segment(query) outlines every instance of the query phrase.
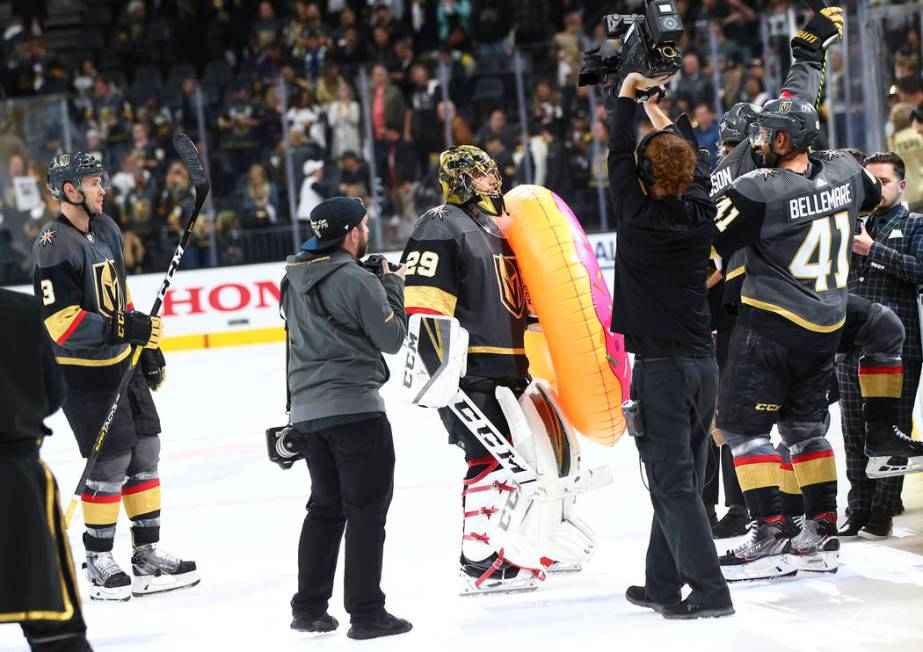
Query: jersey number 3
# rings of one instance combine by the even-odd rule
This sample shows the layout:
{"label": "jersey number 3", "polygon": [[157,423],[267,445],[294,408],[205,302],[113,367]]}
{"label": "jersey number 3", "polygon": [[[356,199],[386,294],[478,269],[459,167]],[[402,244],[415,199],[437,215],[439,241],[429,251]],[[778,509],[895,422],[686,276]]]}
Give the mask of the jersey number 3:
{"label": "jersey number 3", "polygon": [[[834,236],[831,227],[831,216],[812,221],[810,229],[789,266],[789,270],[793,277],[800,279],[814,279],[816,292],[828,291],[828,276],[832,273],[833,262],[831,258]],[[851,230],[848,212],[842,211],[832,216],[838,234],[836,268],[833,272],[835,288],[843,288],[847,283],[849,268],[848,248],[850,241]]]}
{"label": "jersey number 3", "polygon": [[41,282],[40,287],[42,294],[43,303],[45,306],[52,305],[55,301],[55,296],[51,280],[47,279],[43,279]]}

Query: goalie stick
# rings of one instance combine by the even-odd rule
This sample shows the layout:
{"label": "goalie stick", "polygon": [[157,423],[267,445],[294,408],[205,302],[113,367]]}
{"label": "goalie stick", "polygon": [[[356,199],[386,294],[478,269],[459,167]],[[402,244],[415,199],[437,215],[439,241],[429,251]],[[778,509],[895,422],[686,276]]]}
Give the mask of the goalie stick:
{"label": "goalie stick", "polygon": [[[195,201],[193,210],[177,246],[149,315],[155,316],[159,313],[163,300],[178,267],[210,188],[204,165],[194,144],[185,133],[179,132],[173,138],[174,148],[189,174],[195,190]],[[64,517],[64,528],[68,527],[76,507],[85,488],[88,477],[96,463],[115,414],[138,364],[143,347],[138,345],[133,348],[129,366],[122,377],[105,420],[101,427]]]}

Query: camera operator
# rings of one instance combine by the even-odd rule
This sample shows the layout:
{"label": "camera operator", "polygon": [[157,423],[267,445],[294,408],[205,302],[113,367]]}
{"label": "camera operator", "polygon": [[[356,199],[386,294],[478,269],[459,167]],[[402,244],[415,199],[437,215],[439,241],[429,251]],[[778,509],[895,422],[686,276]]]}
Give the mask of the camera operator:
{"label": "camera operator", "polygon": [[[683,115],[678,129],[656,104],[656,94],[644,106],[655,130],[643,138],[636,148],[636,96],[666,82],[671,75],[651,79],[633,72],[626,77],[612,108],[608,162],[617,237],[612,330],[624,334],[627,350],[635,354],[631,395],[634,403],[625,406],[631,435],[635,437],[647,474],[654,514],[646,561],[646,584],[627,589],[626,600],[659,611],[667,618],[686,619],[734,614],[729,591],[721,573],[707,516],[700,497],[717,387],[717,374],[706,295],[706,272],[716,208],[710,197],[708,154],[698,149],[687,118]],[[693,591],[681,602],[681,588],[687,583]]]}
{"label": "camera operator", "polygon": [[300,539],[298,590],[292,600],[294,630],[314,632],[333,631],[339,624],[326,610],[331,596],[340,543],[345,530],[345,607],[351,618],[350,638],[365,639],[404,633],[411,629],[411,624],[384,611],[385,596],[380,588],[386,517],[393,493],[394,452],[391,429],[379,391],[390,375],[382,353],[397,353],[408,328],[403,305],[404,267],[393,268],[379,256],[375,272],[358,260],[368,250],[368,216],[360,199],[335,196],[318,204],[309,215],[315,236],[301,246],[302,252],[288,258],[281,299],[286,319],[288,350],[287,370],[293,442],[284,443],[305,457],[311,478],[311,493]]}

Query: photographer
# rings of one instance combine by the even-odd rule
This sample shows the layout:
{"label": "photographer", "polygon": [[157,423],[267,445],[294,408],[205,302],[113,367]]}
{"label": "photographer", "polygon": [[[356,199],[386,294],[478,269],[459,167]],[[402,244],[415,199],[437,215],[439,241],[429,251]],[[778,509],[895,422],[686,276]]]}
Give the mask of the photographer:
{"label": "photographer", "polygon": [[292,601],[294,630],[313,632],[333,631],[339,623],[325,611],[331,596],[340,543],[346,526],[345,605],[353,623],[346,636],[359,640],[408,632],[412,625],[384,610],[385,597],[380,588],[386,517],[393,491],[394,452],[391,429],[379,391],[390,375],[381,352],[396,353],[401,346],[408,326],[403,306],[404,267],[392,269],[382,257],[375,273],[358,260],[366,252],[368,241],[368,216],[361,200],[336,196],[320,203],[309,214],[315,236],[301,246],[302,251],[288,259],[281,300],[287,322],[288,344],[287,374],[293,429],[285,446],[305,457],[311,478],[311,493],[300,539],[298,590]]}
{"label": "photographer", "polygon": [[[632,603],[659,611],[667,618],[717,617],[734,613],[728,588],[721,574],[707,516],[700,497],[717,386],[717,370],[711,338],[705,274],[710,251],[715,204],[709,200],[708,153],[698,150],[686,117],[681,118],[682,131],[672,124],[652,98],[644,106],[655,129],[636,146],[636,95],[666,83],[670,75],[652,79],[633,72],[626,77],[612,108],[608,165],[618,243],[613,291],[615,310],[611,330],[624,334],[626,349],[635,354],[631,395],[636,404],[626,410],[646,470],[654,515],[646,562],[646,586],[630,586],[625,597]],[[681,588],[687,583],[693,592],[681,602]]]}

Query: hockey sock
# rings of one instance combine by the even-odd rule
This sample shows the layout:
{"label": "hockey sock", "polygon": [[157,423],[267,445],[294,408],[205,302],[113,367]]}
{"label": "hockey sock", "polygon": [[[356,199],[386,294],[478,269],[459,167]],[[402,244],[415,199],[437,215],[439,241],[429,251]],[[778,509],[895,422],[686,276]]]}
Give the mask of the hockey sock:
{"label": "hockey sock", "polygon": [[797,446],[791,446],[793,468],[804,497],[805,514],[807,518],[813,518],[820,513],[836,511],[837,476],[833,451],[826,437],[820,436],[808,440]]}
{"label": "hockey sock", "polygon": [[767,518],[781,515],[783,511],[782,499],[780,490],[782,461],[777,451],[772,447],[768,435],[748,436],[724,431],[724,436],[733,453],[736,473],[749,511],[752,518]]}
{"label": "hockey sock", "polygon": [[161,498],[159,476],[157,471],[140,473],[130,476],[122,490],[121,498],[127,514],[132,521],[132,541],[134,547],[159,542]]}
{"label": "hockey sock", "polygon": [[776,447],[781,459],[780,470],[780,488],[784,514],[791,518],[804,515],[804,502],[791,459],[790,450],[781,443]]}
{"label": "hockey sock", "polygon": [[84,492],[81,496],[81,501],[86,529],[83,537],[86,550],[93,552],[108,552],[112,550],[116,526],[118,520],[120,499],[122,488],[121,483],[87,480]]}
{"label": "hockey sock", "polygon": [[901,356],[879,354],[862,356],[859,361],[858,371],[860,392],[863,399],[863,412],[866,423],[885,423],[889,425],[897,425],[898,407],[903,385],[903,370]]}

